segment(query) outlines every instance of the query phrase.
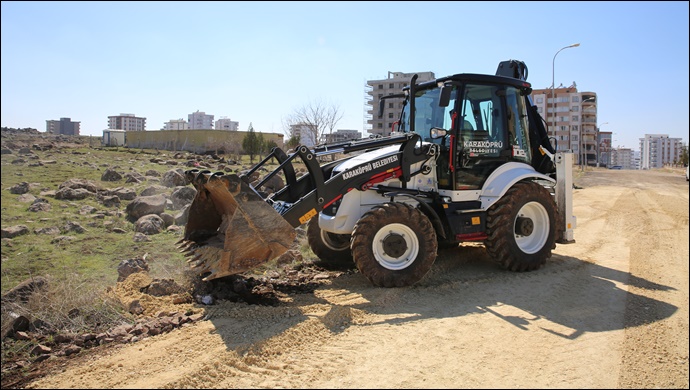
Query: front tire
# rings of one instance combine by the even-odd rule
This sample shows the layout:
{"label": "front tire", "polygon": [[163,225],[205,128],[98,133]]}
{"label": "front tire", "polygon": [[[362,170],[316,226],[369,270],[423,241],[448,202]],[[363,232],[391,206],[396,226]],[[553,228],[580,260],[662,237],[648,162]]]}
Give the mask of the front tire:
{"label": "front tire", "polygon": [[436,234],[430,221],[421,211],[407,204],[391,202],[376,206],[361,217],[357,223],[352,234],[351,247],[354,261],[358,269],[373,285],[381,287],[403,287],[411,285],[422,279],[431,268],[437,255],[437,243]]}
{"label": "front tire", "polygon": [[531,182],[518,182],[487,211],[486,233],[488,237],[485,241],[485,245],[489,254],[502,268],[518,272],[537,270],[551,257],[551,251],[555,246],[557,211],[551,194],[541,185]]}
{"label": "front tire", "polygon": [[318,214],[309,221],[307,228],[307,238],[309,246],[314,253],[325,265],[329,266],[340,267],[352,264],[352,253],[350,249],[350,240],[351,236],[346,234],[337,234],[328,232],[321,229],[318,223],[319,216]]}

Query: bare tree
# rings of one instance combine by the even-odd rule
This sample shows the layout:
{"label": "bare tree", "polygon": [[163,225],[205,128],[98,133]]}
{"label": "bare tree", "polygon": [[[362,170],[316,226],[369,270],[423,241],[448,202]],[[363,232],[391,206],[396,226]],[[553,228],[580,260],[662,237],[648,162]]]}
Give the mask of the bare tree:
{"label": "bare tree", "polygon": [[[328,135],[332,134],[338,122],[342,119],[343,115],[338,105],[333,103],[326,103],[322,99],[310,102],[298,108],[284,120],[284,126],[287,130],[288,138],[299,137],[301,144],[312,146],[326,141]],[[295,134],[298,130],[300,134]]]}

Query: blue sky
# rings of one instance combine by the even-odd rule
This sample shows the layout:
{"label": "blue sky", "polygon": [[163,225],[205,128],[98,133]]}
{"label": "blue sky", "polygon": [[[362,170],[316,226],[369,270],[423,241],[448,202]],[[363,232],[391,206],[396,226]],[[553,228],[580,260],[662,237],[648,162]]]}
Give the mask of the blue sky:
{"label": "blue sky", "polygon": [[[32,127],[44,132],[46,120],[68,117],[81,122],[81,134],[100,136],[107,127],[107,117],[127,112],[147,118],[147,130],[159,130],[167,120],[183,118],[196,110],[237,121],[244,132],[251,122],[256,131],[284,133],[283,120],[298,108],[316,100],[339,106],[343,116],[336,128],[363,130],[366,80],[387,78],[387,72],[433,72],[439,77],[457,73],[495,73],[499,62],[513,58],[526,62],[533,88],[549,88],[554,72],[556,85],[577,83],[578,90],[598,93],[598,118],[602,131],[612,131],[614,144],[639,150],[639,139],[646,134],[667,134],[689,141],[689,2],[581,2],[128,2],[1,1],[1,126]],[[552,67],[553,57],[560,48],[576,43],[581,46],[560,51]]]}

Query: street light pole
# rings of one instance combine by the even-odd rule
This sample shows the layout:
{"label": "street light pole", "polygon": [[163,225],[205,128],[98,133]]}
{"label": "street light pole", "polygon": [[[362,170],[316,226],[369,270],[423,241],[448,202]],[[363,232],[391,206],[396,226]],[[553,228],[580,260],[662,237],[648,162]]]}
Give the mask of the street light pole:
{"label": "street light pole", "polygon": [[[570,48],[577,47],[581,44],[577,43],[562,48],[558,51],[556,53],[553,58],[552,65],[552,95],[551,93],[553,112],[552,122],[553,128],[553,134],[555,135],[556,130],[555,128],[556,124],[555,93],[555,60],[558,53],[565,49]],[[548,109],[547,114],[548,116]]]}

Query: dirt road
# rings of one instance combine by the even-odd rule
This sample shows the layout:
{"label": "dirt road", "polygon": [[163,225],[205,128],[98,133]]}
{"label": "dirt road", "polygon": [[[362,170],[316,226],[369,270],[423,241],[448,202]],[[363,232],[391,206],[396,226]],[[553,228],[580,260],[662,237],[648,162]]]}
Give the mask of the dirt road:
{"label": "dirt road", "polygon": [[688,182],[680,172],[596,170],[576,180],[574,211],[577,217],[576,244],[558,247],[544,269],[520,274],[500,270],[486,259],[482,246],[467,246],[441,252],[430,275],[413,288],[390,289],[374,288],[360,274],[344,275],[312,293],[289,295],[278,308],[226,302],[208,309],[210,319],[165,334],[82,357],[59,372],[30,384],[35,388],[508,388],[688,388]]}

